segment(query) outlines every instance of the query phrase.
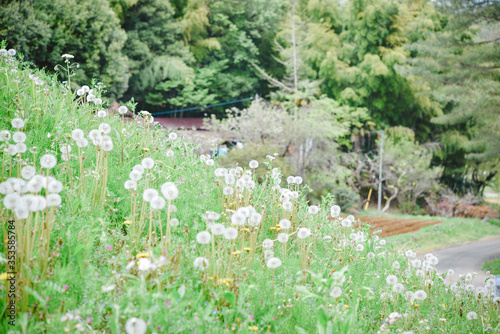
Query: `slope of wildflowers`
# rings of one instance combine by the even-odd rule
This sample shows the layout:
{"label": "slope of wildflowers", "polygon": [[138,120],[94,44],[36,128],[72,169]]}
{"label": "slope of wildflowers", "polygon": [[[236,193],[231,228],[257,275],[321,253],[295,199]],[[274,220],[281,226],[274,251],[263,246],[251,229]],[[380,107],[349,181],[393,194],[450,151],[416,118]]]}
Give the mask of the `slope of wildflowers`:
{"label": "slope of wildflowers", "polygon": [[[0,51],[0,125],[2,170],[0,187],[2,234],[0,307],[2,312],[1,332],[54,333],[61,331],[72,333],[233,333],[267,332],[280,333],[372,333],[482,332],[499,330],[499,298],[494,298],[492,278],[479,288],[469,284],[471,273],[456,283],[434,269],[439,260],[430,253],[422,262],[410,248],[395,249],[377,236],[369,234],[368,226],[353,227],[354,218],[343,214],[331,197],[324,198],[320,206],[308,206],[301,192],[302,178],[282,175],[273,165],[272,155],[260,162],[250,161],[248,167],[219,168],[211,156],[197,154],[194,144],[158,126],[147,112],[138,113],[133,122],[125,122],[120,114],[112,115],[102,108],[100,96],[103,86],[83,87],[76,92],[43,73],[17,61],[14,51]],[[261,184],[255,178],[255,168],[267,168],[267,175]],[[11,273],[15,274],[15,296],[11,292]],[[68,55],[66,66],[72,66]]]}

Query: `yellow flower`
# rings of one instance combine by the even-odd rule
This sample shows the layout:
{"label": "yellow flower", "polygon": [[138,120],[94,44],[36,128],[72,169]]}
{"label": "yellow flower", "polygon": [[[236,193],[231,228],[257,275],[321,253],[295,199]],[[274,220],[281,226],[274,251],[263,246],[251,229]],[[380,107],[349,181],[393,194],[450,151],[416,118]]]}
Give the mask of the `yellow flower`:
{"label": "yellow flower", "polygon": [[254,325],[255,326],[249,326],[248,330],[249,329],[251,331],[257,332],[259,329],[259,327]]}
{"label": "yellow flower", "polygon": [[150,149],[146,147],[145,148],[144,146],[143,151],[147,152],[151,150]]}
{"label": "yellow flower", "polygon": [[251,230],[249,228],[245,228],[244,230],[245,232],[249,232]]}
{"label": "yellow flower", "polygon": [[346,310],[350,308],[350,306],[346,304],[344,306]]}
{"label": "yellow flower", "polygon": [[139,252],[136,256],[136,258],[146,258],[150,256],[151,254],[151,252]]}
{"label": "yellow flower", "polygon": [[131,222],[133,221],[127,220],[123,222],[123,224],[130,225],[134,222]]}
{"label": "yellow flower", "polygon": [[446,308],[446,304],[442,304],[440,305],[444,308]]}
{"label": "yellow flower", "polygon": [[276,231],[279,231],[277,232],[281,231],[281,227],[277,226],[276,229]]}
{"label": "yellow flower", "polygon": [[234,255],[237,255],[241,253],[241,251],[237,250],[235,252],[234,250],[232,254]]}
{"label": "yellow flower", "polygon": [[270,230],[276,230],[276,227],[272,226],[274,227],[270,227]]}
{"label": "yellow flower", "polygon": [[244,250],[248,252],[252,250],[251,249],[250,247],[245,247]]}
{"label": "yellow flower", "polygon": [[6,280],[8,276],[8,274],[7,273],[3,273],[1,274],[0,275],[0,280]]}

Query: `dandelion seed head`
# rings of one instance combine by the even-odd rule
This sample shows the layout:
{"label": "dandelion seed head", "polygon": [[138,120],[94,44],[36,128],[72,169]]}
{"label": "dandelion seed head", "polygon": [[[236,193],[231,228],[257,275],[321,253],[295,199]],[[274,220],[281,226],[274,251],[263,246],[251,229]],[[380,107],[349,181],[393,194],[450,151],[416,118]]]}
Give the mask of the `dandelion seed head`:
{"label": "dandelion seed head", "polygon": [[337,205],[333,205],[330,210],[331,216],[335,218],[339,216],[341,211],[341,210],[340,206]]}
{"label": "dandelion seed head", "polygon": [[390,275],[388,276],[387,276],[386,280],[387,284],[393,285],[397,283],[398,282],[398,278],[394,275]]}
{"label": "dandelion seed head", "polygon": [[342,291],[340,287],[334,286],[336,287],[333,287],[330,291],[330,296],[333,298],[338,298],[342,295]]}
{"label": "dandelion seed head", "polygon": [[2,130],[0,133],[0,141],[9,141],[11,138],[11,133],[7,130]]}
{"label": "dandelion seed head", "polygon": [[149,202],[151,202],[152,199],[159,196],[158,190],[150,188],[144,191],[143,196],[144,201]]}
{"label": "dandelion seed head", "polygon": [[206,258],[202,257],[197,257],[194,261],[194,267],[195,267],[203,271],[204,270],[208,268],[209,264],[208,260]]}
{"label": "dandelion seed head", "polygon": [[265,249],[269,249],[273,248],[273,241],[270,239],[265,239],[262,244],[263,248]]}
{"label": "dandelion seed head", "polygon": [[397,293],[401,293],[405,290],[404,285],[400,283],[397,283],[393,285],[392,290],[393,292]]}
{"label": "dandelion seed head", "polygon": [[179,191],[175,184],[171,182],[165,182],[161,187],[161,191],[166,200],[174,200],[178,197],[179,193]]}
{"label": "dandelion seed head", "polygon": [[291,226],[291,222],[287,219],[282,219],[281,221],[280,219],[279,225],[282,230],[288,230]]}
{"label": "dandelion seed head", "polygon": [[144,158],[141,163],[142,166],[146,169],[151,169],[153,168],[155,163],[153,159],[149,158]]}
{"label": "dandelion seed head", "polygon": [[23,119],[19,118],[13,118],[11,122],[13,128],[20,129],[24,127],[25,123]]}
{"label": "dandelion seed head", "polygon": [[208,244],[211,240],[211,236],[209,232],[205,231],[200,231],[196,236],[196,241],[200,244]]}
{"label": "dandelion seed head", "polygon": [[12,138],[15,143],[24,143],[26,140],[26,134],[23,132],[15,132],[12,136]]}
{"label": "dandelion seed head", "polygon": [[311,235],[311,231],[307,228],[303,227],[304,228],[300,228],[297,233],[298,238],[303,239],[304,239],[310,236]]}
{"label": "dandelion seed head", "polygon": [[289,235],[285,233],[279,233],[277,238],[280,243],[286,243],[289,239]]}
{"label": "dandelion seed head", "polygon": [[219,236],[224,234],[225,230],[225,226],[223,224],[219,223],[215,223],[212,227],[211,230],[214,235],[218,235]]}
{"label": "dandelion seed head", "polygon": [[49,194],[46,199],[47,203],[46,204],[48,207],[57,206],[61,205],[62,201],[62,199],[60,195],[56,193],[51,193],[53,194]]}
{"label": "dandelion seed head", "polygon": [[246,219],[245,215],[240,212],[237,212],[232,215],[231,220],[232,223],[238,225],[238,226],[242,226],[245,224],[246,220]]}
{"label": "dandelion seed head", "polygon": [[118,113],[122,115],[127,113],[128,109],[126,106],[123,105],[118,108]]}
{"label": "dandelion seed head", "polygon": [[314,205],[310,206],[309,205],[308,212],[309,214],[313,214],[313,215],[318,213],[319,211],[319,207]]}
{"label": "dandelion seed head", "polygon": [[149,202],[152,209],[155,210],[160,210],[164,208],[166,204],[166,202],[164,198],[160,196],[156,196]]}
{"label": "dandelion seed head", "polygon": [[238,234],[238,230],[232,227],[229,227],[225,229],[224,234],[224,238],[228,240],[234,240],[237,238]]}
{"label": "dandelion seed head", "polygon": [[283,202],[283,209],[287,211],[291,211],[293,207],[293,205],[290,201],[287,201]]}
{"label": "dandelion seed head", "polygon": [[281,266],[282,264],[281,260],[279,258],[273,257],[267,261],[267,267],[271,269],[275,269]]}
{"label": "dandelion seed head", "polygon": [[421,290],[417,290],[416,292],[415,290],[415,298],[416,300],[420,300],[421,301],[426,299],[427,297],[427,293],[425,291]]}
{"label": "dandelion seed head", "polygon": [[44,154],[40,159],[40,164],[42,168],[50,169],[55,167],[57,163],[57,160],[55,156],[51,154]]}
{"label": "dandelion seed head", "polygon": [[258,161],[254,160],[253,160],[249,162],[249,166],[251,169],[255,169],[258,168],[259,164]]}
{"label": "dandelion seed head", "polygon": [[172,218],[169,222],[170,226],[174,227],[179,225],[179,220],[176,218]]}
{"label": "dandelion seed head", "polygon": [[127,190],[137,190],[137,182],[133,180],[127,180],[124,184],[124,188]]}
{"label": "dandelion seed head", "polygon": [[134,181],[137,181],[141,179],[142,177],[142,173],[137,170],[132,170],[129,174],[129,178]]}
{"label": "dandelion seed head", "polygon": [[111,126],[107,123],[101,123],[98,128],[100,133],[103,134],[107,134],[111,132]]}

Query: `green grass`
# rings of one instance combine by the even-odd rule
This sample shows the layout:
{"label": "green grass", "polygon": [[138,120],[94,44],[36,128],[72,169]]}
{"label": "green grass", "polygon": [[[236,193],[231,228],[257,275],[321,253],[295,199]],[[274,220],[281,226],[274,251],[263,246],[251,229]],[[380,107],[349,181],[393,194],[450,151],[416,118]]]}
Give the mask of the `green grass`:
{"label": "green grass", "polygon": [[[148,116],[137,116],[134,122],[124,123],[119,115],[96,118],[98,107],[81,99],[37,70],[3,59],[0,63],[0,130],[13,131],[10,121],[24,111],[27,152],[16,159],[2,150],[0,182],[23,183],[15,179],[24,164],[34,165],[37,174],[50,175],[63,183],[62,204],[29,214],[27,219],[9,220],[19,214],[3,206],[5,195],[1,195],[0,275],[9,271],[8,228],[13,224],[18,245],[28,245],[31,240],[34,248],[23,248],[17,253],[15,297],[9,297],[10,281],[2,279],[0,286],[0,332],[33,333],[238,333],[372,333],[380,331],[426,333],[432,329],[442,332],[484,332],[487,326],[499,327],[499,311],[492,301],[479,304],[472,294],[461,290],[452,296],[436,272],[422,278],[410,263],[413,253],[403,253],[364,230],[340,224],[346,215],[334,222],[328,221],[332,197],[325,197],[318,214],[310,214],[301,186],[290,186],[289,191],[297,191],[297,197],[290,197],[292,211],[285,211],[278,192],[268,185],[274,184],[272,166],[261,157],[261,168],[267,169],[266,181],[252,189],[250,181],[256,177],[247,166],[248,177],[238,176],[248,186],[241,192],[232,184],[234,195],[223,195],[225,178],[216,176],[217,160],[214,165],[203,162],[198,153],[199,147],[185,139],[169,140],[169,133],[159,126],[148,126]],[[78,127],[86,134],[103,122],[109,123],[114,148],[106,154],[92,144],[79,151],[69,134]],[[180,194],[172,202],[178,210],[154,209],[142,199],[145,189],[159,189],[166,182],[174,182]],[[198,233],[209,230],[208,211],[219,213],[218,223],[239,229],[235,241],[211,234],[213,243],[203,244],[197,242]],[[145,158],[153,158],[154,168],[144,171],[136,190],[123,189],[132,169]],[[395,292],[385,278],[394,274],[405,290],[427,292],[426,300],[407,301],[405,293]],[[262,216],[256,215],[242,227],[231,225],[233,212],[251,206]],[[282,218],[291,219],[293,226],[285,247],[277,241],[277,225]],[[470,224],[469,234],[479,229],[478,224],[452,222],[440,231],[448,236]],[[40,155],[47,153],[56,155],[59,164],[49,170],[40,167]],[[6,301],[12,299],[17,308],[16,322],[11,325]],[[62,161],[60,147],[65,144],[72,145],[72,156],[69,162]],[[148,331],[132,331],[128,328],[134,317],[137,323],[144,321]],[[268,259],[273,256],[282,260],[282,265],[274,269],[268,267]],[[310,228],[312,234],[304,239],[297,239],[299,228]],[[48,85],[40,87],[28,76],[34,72]],[[195,259],[205,257],[209,268],[194,267]],[[466,320],[464,316],[469,312],[481,313],[481,320]],[[264,239],[274,239],[272,251],[264,251]],[[172,227],[167,237],[169,218],[178,218],[179,224]],[[165,240],[158,237],[150,229],[165,233]],[[48,195],[43,189],[36,194]],[[24,193],[21,185],[16,191]],[[172,149],[174,156],[166,155]],[[48,249],[42,246],[48,240]],[[42,232],[50,236],[43,239]]]}
{"label": "green grass", "polygon": [[365,215],[380,217],[408,219],[434,220],[443,222],[435,225],[426,226],[417,231],[398,235],[391,236],[386,238],[387,241],[394,245],[397,249],[401,249],[404,245],[416,247],[418,253],[424,253],[456,244],[460,244],[493,238],[500,237],[500,225],[475,219],[467,218],[450,218],[425,215],[415,215],[393,214],[380,215],[375,211],[368,211]]}
{"label": "green grass", "polygon": [[482,268],[482,270],[489,271],[491,274],[496,275],[500,275],[500,258],[493,260],[485,263]]}

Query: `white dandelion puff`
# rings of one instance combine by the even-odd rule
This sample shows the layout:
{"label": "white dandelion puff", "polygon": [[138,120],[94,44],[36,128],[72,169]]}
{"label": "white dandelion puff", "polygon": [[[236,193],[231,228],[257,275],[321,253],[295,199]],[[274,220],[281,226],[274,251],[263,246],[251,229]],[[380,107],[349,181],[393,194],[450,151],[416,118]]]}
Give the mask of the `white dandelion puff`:
{"label": "white dandelion puff", "polygon": [[267,267],[271,269],[275,269],[281,266],[282,264],[281,260],[279,258],[273,257],[267,261]]}
{"label": "white dandelion puff", "polygon": [[251,162],[250,160],[249,167],[252,169],[254,169],[258,168],[259,165],[258,161],[254,160],[252,160]]}
{"label": "white dandelion puff", "polygon": [[238,230],[232,227],[228,227],[230,228],[226,228],[224,232],[224,238],[228,240],[233,240],[237,238],[238,234]]}
{"label": "white dandelion puff", "polygon": [[291,226],[291,222],[287,219],[282,219],[281,221],[280,219],[279,225],[282,230],[288,230]]}
{"label": "white dandelion puff", "polygon": [[202,257],[197,257],[194,261],[194,267],[198,268],[198,269],[203,271],[204,270],[208,268],[209,264],[208,260],[206,258]]}
{"label": "white dandelion puff", "polygon": [[336,205],[333,205],[330,210],[331,216],[335,218],[339,216],[341,211],[341,210],[340,206]]}
{"label": "white dandelion puff", "polygon": [[153,159],[149,158],[144,158],[141,163],[142,166],[146,169],[151,169],[153,168],[155,163]]}
{"label": "white dandelion puff", "polygon": [[208,244],[211,240],[211,235],[209,232],[205,231],[200,231],[196,236],[196,241],[200,244]]}
{"label": "white dandelion puff", "polygon": [[42,168],[50,169],[55,167],[57,163],[57,160],[55,156],[51,154],[44,154],[40,159],[40,164]]}
{"label": "white dandelion puff", "polygon": [[156,189],[149,188],[144,191],[143,196],[144,201],[149,202],[154,198],[160,195]]}
{"label": "white dandelion puff", "polygon": [[304,239],[310,236],[311,232],[308,228],[300,228],[297,233],[298,238],[303,239]]}

